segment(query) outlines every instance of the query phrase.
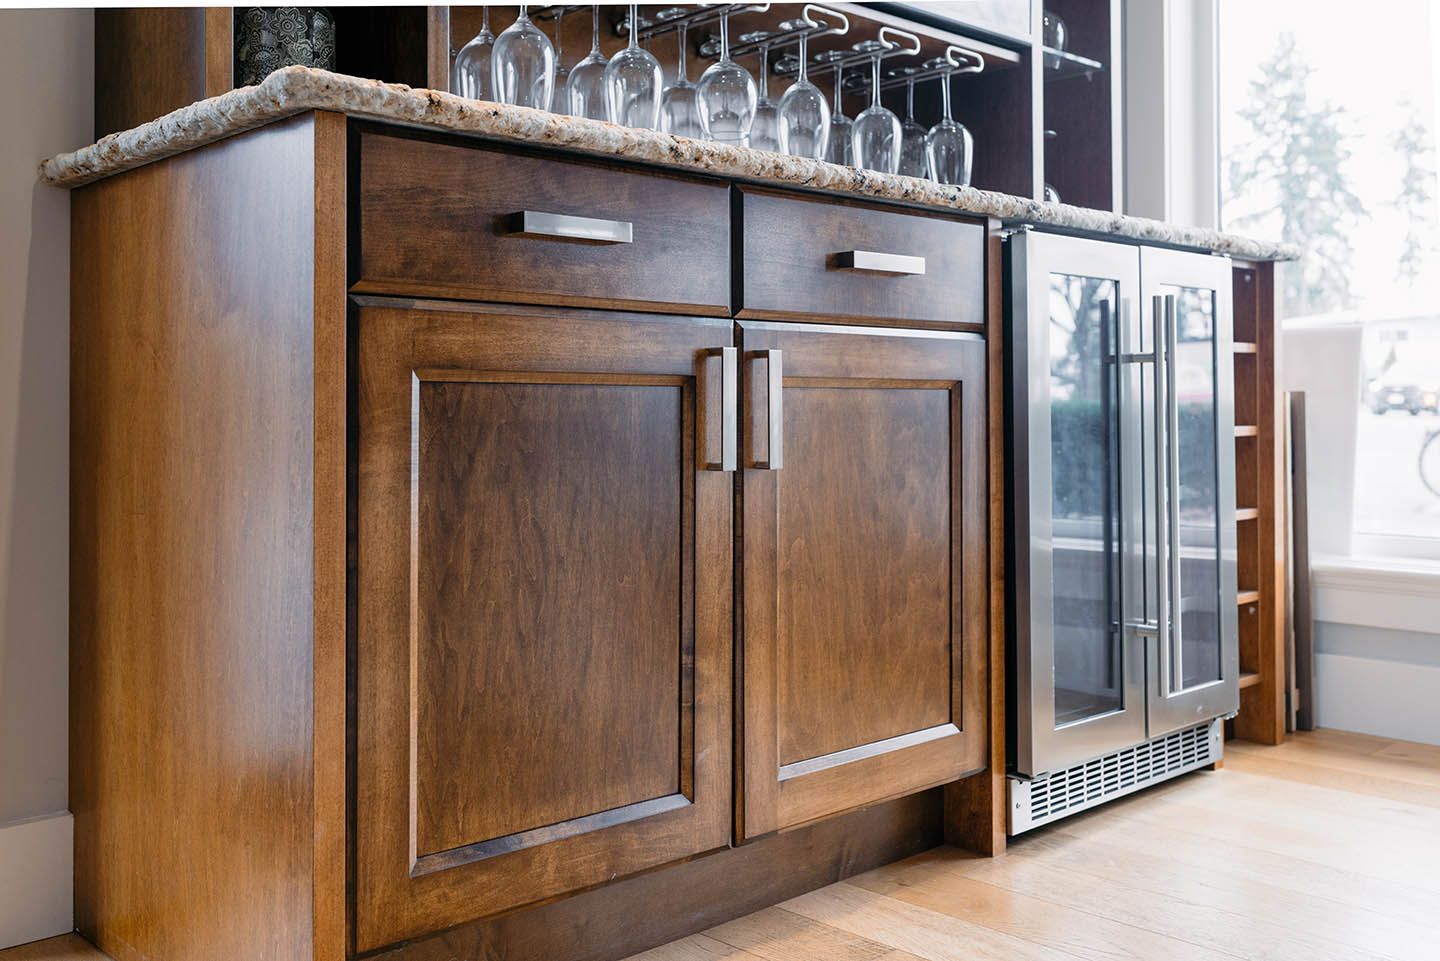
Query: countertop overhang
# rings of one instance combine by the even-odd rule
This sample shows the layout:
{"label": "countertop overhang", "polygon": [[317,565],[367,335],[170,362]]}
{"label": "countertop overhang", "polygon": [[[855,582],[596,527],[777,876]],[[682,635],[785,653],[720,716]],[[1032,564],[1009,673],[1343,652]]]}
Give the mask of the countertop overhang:
{"label": "countertop overhang", "polygon": [[280,69],[255,86],[242,88],[183,107],[139,127],[105,136],[95,144],[45,160],[40,166],[41,180],[70,189],[311,110],[335,111],[353,117],[470,135],[501,142],[530,144],[767,184],[902,203],[1093,235],[1210,251],[1250,260],[1293,260],[1301,255],[1296,245],[1261,241],[1227,233],[971,188],[941,185],[928,181],[607,123],[526,108],[465,99],[454,95],[297,66]]}

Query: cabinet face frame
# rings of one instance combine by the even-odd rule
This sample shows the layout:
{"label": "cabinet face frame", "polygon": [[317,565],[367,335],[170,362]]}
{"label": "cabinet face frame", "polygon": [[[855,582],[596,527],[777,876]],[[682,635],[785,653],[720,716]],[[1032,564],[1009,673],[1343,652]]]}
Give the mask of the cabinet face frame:
{"label": "cabinet face frame", "polygon": [[[351,313],[358,344],[354,709],[356,721],[354,843],[355,951],[363,952],[555,897],[727,845],[731,827],[732,475],[700,468],[696,440],[697,394],[712,392],[703,372],[714,349],[730,346],[734,335],[729,321],[520,307],[490,307],[360,298]],[[682,390],[679,475],[690,496],[681,506],[682,623],[678,629],[681,701],[674,717],[680,724],[679,793],[433,854],[417,854],[418,597],[414,583],[420,385],[424,380],[481,383],[657,384]]]}
{"label": "cabinet face frame", "polygon": [[[738,637],[737,704],[739,759],[737,766],[737,838],[745,840],[854,808],[956,780],[986,766],[988,584],[986,427],[987,423],[986,344],[983,337],[969,333],[741,321],[740,328],[742,471],[739,517],[742,527],[739,574],[742,596]],[[773,470],[757,467],[755,453],[766,433],[764,351],[783,352],[783,389],[803,386],[944,389],[949,393],[949,453],[950,713],[946,722],[794,763],[781,764],[780,506],[786,466]]]}

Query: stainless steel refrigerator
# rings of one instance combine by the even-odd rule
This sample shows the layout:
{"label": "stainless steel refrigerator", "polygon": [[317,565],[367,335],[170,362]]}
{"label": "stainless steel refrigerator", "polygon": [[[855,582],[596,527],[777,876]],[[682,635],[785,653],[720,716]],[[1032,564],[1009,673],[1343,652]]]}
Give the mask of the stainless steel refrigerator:
{"label": "stainless steel refrigerator", "polygon": [[1218,760],[1224,747],[1220,720],[1238,709],[1231,266],[1227,257],[1021,231],[1009,238],[1008,442],[1012,539],[1009,546],[1011,648],[1009,823],[1012,835]]}

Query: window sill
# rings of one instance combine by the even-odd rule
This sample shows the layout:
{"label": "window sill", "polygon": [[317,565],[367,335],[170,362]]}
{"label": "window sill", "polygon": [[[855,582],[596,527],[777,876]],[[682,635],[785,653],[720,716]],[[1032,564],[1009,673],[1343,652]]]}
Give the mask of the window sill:
{"label": "window sill", "polygon": [[1381,629],[1440,634],[1440,564],[1415,560],[1323,556],[1312,559],[1313,613],[1315,621],[1348,624]]}

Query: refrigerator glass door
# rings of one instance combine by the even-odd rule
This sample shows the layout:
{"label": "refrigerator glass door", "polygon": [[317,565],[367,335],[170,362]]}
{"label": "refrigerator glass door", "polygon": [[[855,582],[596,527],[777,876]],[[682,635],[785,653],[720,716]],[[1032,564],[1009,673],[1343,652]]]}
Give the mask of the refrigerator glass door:
{"label": "refrigerator glass door", "polygon": [[1141,403],[1139,370],[1126,359],[1139,348],[1138,255],[1134,247],[1028,232],[1012,237],[1012,427],[1014,441],[1017,621],[1017,766],[1021,774],[1037,774],[1085,760],[1145,738],[1143,641],[1126,625],[1142,617],[1143,589],[1126,590],[1126,581],[1143,569],[1132,545],[1140,544]]}
{"label": "refrigerator glass door", "polygon": [[1238,708],[1238,663],[1234,495],[1233,376],[1230,261],[1220,257],[1145,248],[1141,262],[1146,322],[1160,333],[1166,361],[1161,413],[1164,427],[1161,522],[1166,526],[1164,542],[1174,545],[1160,571],[1166,616],[1154,644],[1152,695],[1149,708],[1150,736],[1158,736]]}

